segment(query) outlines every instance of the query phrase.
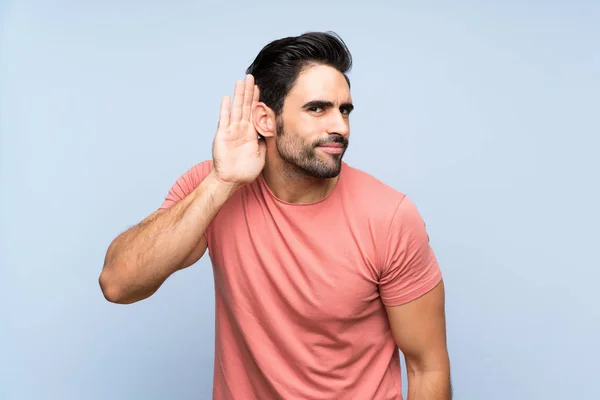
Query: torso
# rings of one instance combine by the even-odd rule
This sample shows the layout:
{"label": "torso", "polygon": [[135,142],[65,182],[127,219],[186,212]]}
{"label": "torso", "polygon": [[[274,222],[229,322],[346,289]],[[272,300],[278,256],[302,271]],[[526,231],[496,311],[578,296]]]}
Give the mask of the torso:
{"label": "torso", "polygon": [[209,251],[214,270],[217,314],[214,399],[331,398],[366,399],[400,399],[400,372],[398,353],[379,294],[378,285],[388,222],[403,195],[367,175],[344,164],[338,183],[328,197],[319,202],[306,205],[287,204],[275,198],[262,178],[240,190],[220,211],[207,231]]}

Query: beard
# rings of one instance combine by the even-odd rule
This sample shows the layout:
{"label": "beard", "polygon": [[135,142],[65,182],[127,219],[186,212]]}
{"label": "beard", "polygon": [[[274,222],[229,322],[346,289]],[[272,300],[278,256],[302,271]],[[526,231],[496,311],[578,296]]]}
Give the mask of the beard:
{"label": "beard", "polygon": [[[312,143],[307,143],[303,138],[296,134],[286,131],[280,118],[276,118],[276,147],[280,157],[297,171],[306,176],[319,179],[334,178],[340,174],[342,165],[342,159],[348,145],[348,140],[339,134],[332,134],[326,138],[318,140]],[[323,153],[323,156],[319,156],[316,151],[317,147],[334,143],[342,144],[343,151],[339,154]]]}

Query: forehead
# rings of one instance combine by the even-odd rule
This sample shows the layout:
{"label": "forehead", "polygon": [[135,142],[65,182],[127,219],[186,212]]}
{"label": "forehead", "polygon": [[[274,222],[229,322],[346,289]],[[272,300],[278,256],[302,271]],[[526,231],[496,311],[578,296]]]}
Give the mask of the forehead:
{"label": "forehead", "polygon": [[286,98],[286,103],[302,103],[313,100],[322,100],[331,101],[335,103],[342,103],[351,102],[351,96],[348,84],[343,74],[334,68],[326,65],[316,65],[303,70],[299,75],[294,85]]}

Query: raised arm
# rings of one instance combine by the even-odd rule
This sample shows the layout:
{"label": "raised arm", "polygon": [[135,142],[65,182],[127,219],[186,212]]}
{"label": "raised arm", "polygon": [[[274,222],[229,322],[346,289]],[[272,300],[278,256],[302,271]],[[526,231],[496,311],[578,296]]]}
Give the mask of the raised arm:
{"label": "raised arm", "polygon": [[108,301],[125,304],[142,300],[154,294],[169,276],[178,270],[188,267],[202,257],[207,247],[205,231],[225,202],[242,186],[255,180],[264,167],[266,146],[262,140],[258,140],[258,134],[251,121],[251,111],[258,102],[259,92],[252,76],[248,75],[245,81],[236,82],[233,103],[227,95],[222,100],[218,127],[213,146],[213,161],[211,170],[196,187],[190,189],[174,204],[167,208],[156,211],[137,225],[116,237],[108,248],[99,281],[103,294]]}
{"label": "raised arm", "polygon": [[168,277],[176,271],[187,267],[199,260],[206,251],[207,245],[204,232],[222,205],[226,202],[233,192],[231,187],[223,184],[211,172],[192,193],[170,208],[158,210],[137,225],[118,236],[109,246],[99,281],[103,294],[108,301],[125,304],[132,303],[146,298],[155,293]]}

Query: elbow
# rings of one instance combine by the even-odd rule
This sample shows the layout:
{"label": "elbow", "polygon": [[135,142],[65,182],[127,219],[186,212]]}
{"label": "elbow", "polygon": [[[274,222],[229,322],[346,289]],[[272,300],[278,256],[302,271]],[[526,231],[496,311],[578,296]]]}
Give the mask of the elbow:
{"label": "elbow", "polygon": [[122,289],[121,285],[119,285],[117,280],[112,277],[110,272],[105,268],[101,273],[99,277],[99,284],[103,295],[106,300],[112,303],[119,304],[128,304],[124,297],[124,292]]}
{"label": "elbow", "polygon": [[405,361],[408,375],[421,375],[425,373],[440,373],[444,374],[449,373],[450,366],[450,362],[447,350],[445,349],[441,349],[436,352],[430,352],[426,354],[417,355],[405,354]]}

